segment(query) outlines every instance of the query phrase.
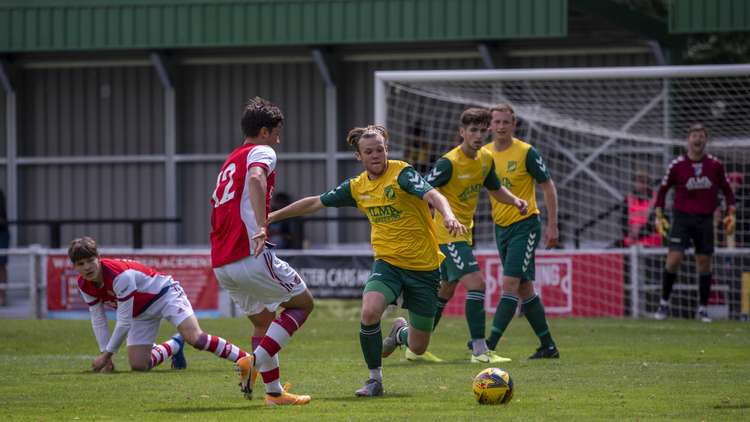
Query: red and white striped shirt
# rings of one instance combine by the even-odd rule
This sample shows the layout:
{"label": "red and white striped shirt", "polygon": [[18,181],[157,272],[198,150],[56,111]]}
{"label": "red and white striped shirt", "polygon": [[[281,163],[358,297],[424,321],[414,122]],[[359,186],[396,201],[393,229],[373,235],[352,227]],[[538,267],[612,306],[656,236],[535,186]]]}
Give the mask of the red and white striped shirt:
{"label": "red and white striped shirt", "polygon": [[[78,283],[79,290],[83,299],[89,306],[95,334],[101,350],[116,352],[127,334],[133,319],[138,318],[172,286],[178,283],[169,275],[163,274],[136,261],[131,260],[102,258],[100,261],[102,273],[103,283],[98,285],[79,276]],[[103,307],[105,304],[117,310],[117,325],[110,339]]]}
{"label": "red and white striped shirt", "polygon": [[216,188],[212,196],[211,203],[213,207],[211,217],[211,249],[212,267],[217,268],[244,258],[252,254],[252,237],[258,230],[255,213],[250,202],[250,190],[248,172],[253,167],[260,167],[265,170],[267,177],[267,187],[265,195],[266,213],[261,220],[265,221],[270,208],[270,201],[275,182],[276,153],[270,146],[264,145],[245,144],[234,150],[228,157],[218,174]]}

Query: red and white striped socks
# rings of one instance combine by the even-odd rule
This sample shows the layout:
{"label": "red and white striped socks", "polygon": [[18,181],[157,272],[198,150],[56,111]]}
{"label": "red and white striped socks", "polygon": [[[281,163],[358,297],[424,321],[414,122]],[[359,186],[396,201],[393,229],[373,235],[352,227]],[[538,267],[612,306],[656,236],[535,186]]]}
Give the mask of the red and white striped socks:
{"label": "red and white striped socks", "polygon": [[206,350],[212,352],[217,356],[235,362],[248,354],[238,347],[220,337],[204,333],[203,332],[193,346],[195,348],[199,350]]}
{"label": "red and white striped socks", "polygon": [[[279,379],[279,370],[278,351],[288,343],[290,338],[303,324],[307,320],[308,313],[300,309],[287,309],[280,314],[271,324],[264,337],[260,340],[258,345],[254,348],[255,364],[262,377],[268,393],[282,393],[282,388]],[[256,337],[253,339],[254,347]]]}
{"label": "red and white striped socks", "polygon": [[158,345],[154,344],[152,347],[150,361],[150,368],[154,368],[172,356],[180,351],[180,344],[173,338]]}
{"label": "red and white striped socks", "polygon": [[[272,359],[265,362],[262,368],[256,363],[256,368],[263,378],[265,386],[265,391],[271,393],[280,393],[282,389],[279,378],[279,358],[277,353],[272,358]],[[253,350],[257,349],[264,336],[252,336],[252,344]]]}

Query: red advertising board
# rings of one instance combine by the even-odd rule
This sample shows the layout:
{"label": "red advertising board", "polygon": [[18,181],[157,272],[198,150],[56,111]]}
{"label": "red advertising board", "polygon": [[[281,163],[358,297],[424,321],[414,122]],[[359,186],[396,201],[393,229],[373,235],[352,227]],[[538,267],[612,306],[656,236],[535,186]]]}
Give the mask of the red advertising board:
{"label": "red advertising board", "polygon": [[[623,282],[624,284],[623,257],[620,253],[605,254],[601,253],[549,254],[540,251],[536,253],[535,288],[542,300],[547,314],[553,316],[607,317],[623,316],[624,308]],[[486,252],[478,252],[476,256],[485,279],[486,285],[485,310],[490,313],[494,312],[502,294],[502,265],[497,254]],[[444,315],[463,315],[466,290],[459,284],[453,298],[444,310]]]}
{"label": "red advertising board", "polygon": [[[210,256],[206,254],[176,255],[115,255],[107,257],[133,259],[166,274],[170,274],[184,289],[195,311],[209,311],[218,312],[219,302],[218,298],[219,288],[211,267]],[[47,311],[54,317],[61,312],[87,311],[87,306],[82,300],[78,291],[77,283],[78,275],[66,255],[49,255],[47,263]]]}

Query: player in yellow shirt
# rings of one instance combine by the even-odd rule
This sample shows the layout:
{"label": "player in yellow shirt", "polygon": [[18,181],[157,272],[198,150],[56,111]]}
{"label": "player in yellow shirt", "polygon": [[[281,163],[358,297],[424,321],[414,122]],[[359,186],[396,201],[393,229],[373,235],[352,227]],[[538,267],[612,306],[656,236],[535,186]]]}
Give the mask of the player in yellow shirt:
{"label": "player in yellow shirt", "polygon": [[[404,161],[388,160],[388,133],[382,125],[351,129],[346,140],[355,151],[355,157],[364,164],[365,171],[323,195],[307,197],[269,215],[269,223],[314,212],[323,208],[349,206],[358,208],[367,216],[371,224],[371,242],[375,259],[370,276],[364,288],[360,332],[360,343],[370,374],[364,386],[355,392],[356,396],[367,397],[383,395],[382,374],[382,357],[387,357],[401,344],[419,354],[424,353],[429,343],[436,307],[436,294],[440,277],[439,266],[444,257],[438,247],[435,226],[427,204],[433,207],[443,216],[443,224],[448,232],[459,237],[468,231],[455,217],[447,200],[427,183],[417,171]],[[383,340],[380,325],[381,317],[389,303],[393,303],[399,295],[403,295],[403,307],[408,309],[411,327],[402,317],[394,321],[389,335]]]}
{"label": "player in yellow shirt", "polygon": [[[441,282],[434,325],[437,326],[445,306],[454,295],[457,284],[461,282],[467,291],[465,303],[465,315],[470,332],[472,353],[470,361],[474,363],[498,363],[510,361],[489,350],[485,341],[485,283],[472,249],[472,227],[480,193],[485,187],[495,200],[516,208],[516,213],[525,214],[527,203],[502,186],[495,172],[492,154],[483,148],[491,118],[490,110],[482,108],[470,108],[461,113],[459,131],[462,143],[438,159],[425,179],[445,196],[459,221],[469,229],[465,235],[454,236],[442,227],[442,215],[436,213],[435,218],[440,249],[447,256],[441,265]],[[406,360],[417,360],[438,361],[427,351],[422,357],[406,349]]]}
{"label": "player in yellow shirt", "polygon": [[558,237],[557,214],[557,196],[556,189],[542,158],[533,146],[513,136],[517,121],[513,108],[508,104],[502,104],[491,108],[492,118],[491,122],[492,142],[483,147],[494,157],[495,171],[502,184],[514,194],[528,202],[528,214],[520,215],[515,208],[491,199],[496,241],[503,268],[503,294],[495,312],[491,334],[487,341],[488,347],[494,350],[503,333],[512,319],[520,299],[524,307],[525,316],[542,344],[529,359],[559,358],[559,352],[550,334],[542,302],[535,292],[533,285],[535,274],[535,251],[541,236],[540,211],[536,204],[535,182],[542,188],[546,212],[547,223],[544,233],[547,248],[556,246]]}

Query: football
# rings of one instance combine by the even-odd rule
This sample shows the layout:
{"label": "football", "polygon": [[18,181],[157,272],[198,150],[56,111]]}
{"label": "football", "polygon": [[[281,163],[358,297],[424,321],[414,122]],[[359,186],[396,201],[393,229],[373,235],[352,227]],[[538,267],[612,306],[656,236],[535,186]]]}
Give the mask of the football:
{"label": "football", "polygon": [[479,404],[491,405],[504,404],[509,403],[513,395],[513,382],[509,373],[498,368],[488,368],[483,370],[474,377],[473,384],[473,391],[475,398]]}

